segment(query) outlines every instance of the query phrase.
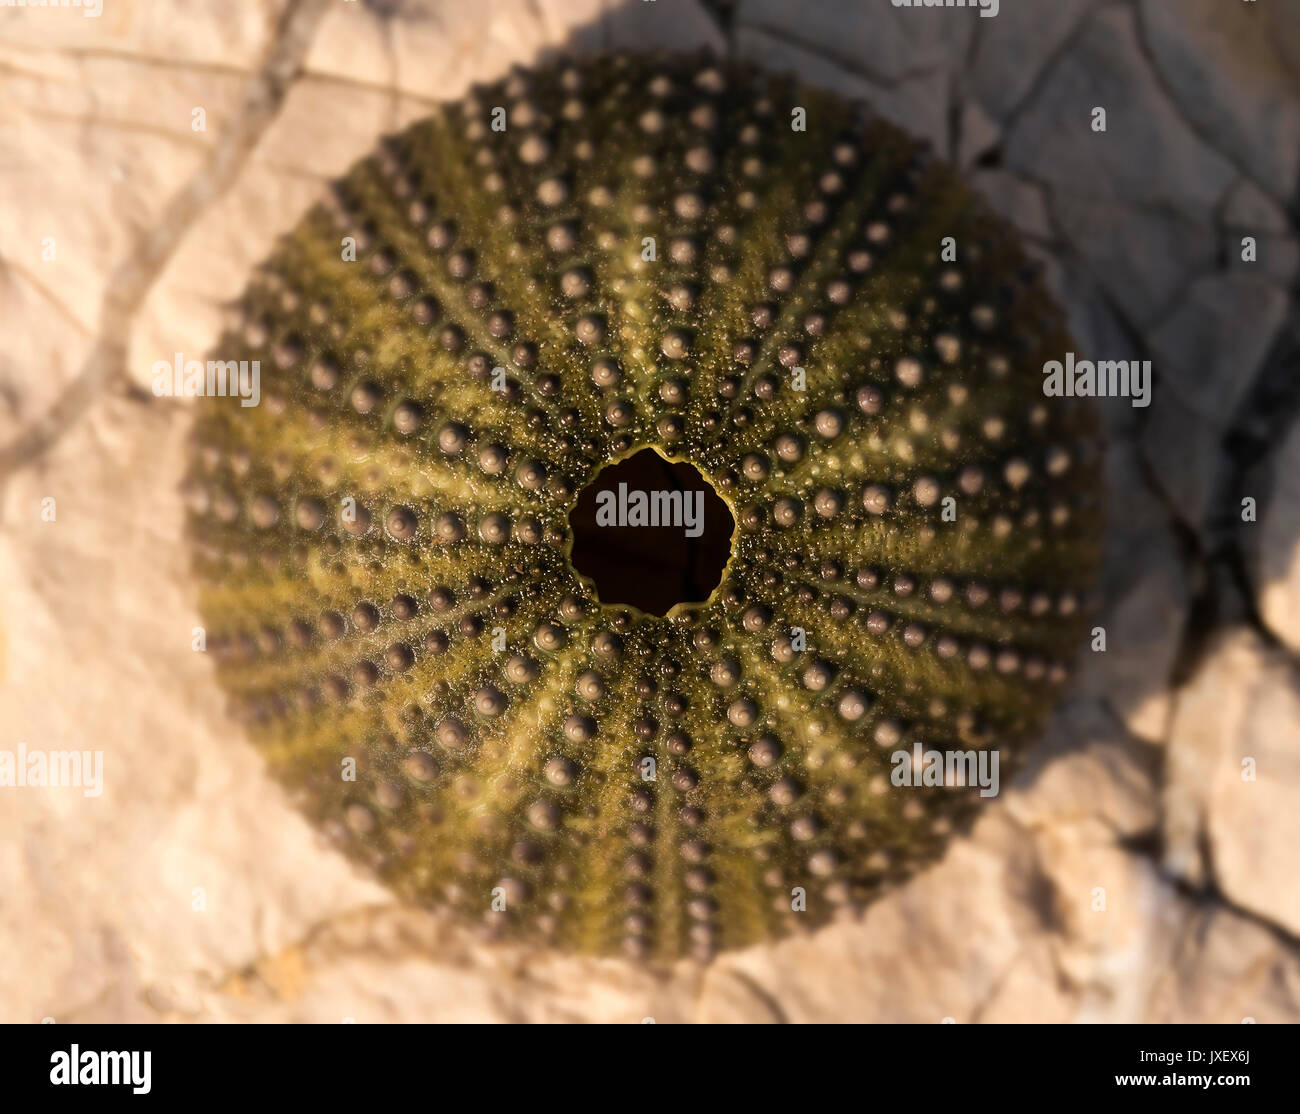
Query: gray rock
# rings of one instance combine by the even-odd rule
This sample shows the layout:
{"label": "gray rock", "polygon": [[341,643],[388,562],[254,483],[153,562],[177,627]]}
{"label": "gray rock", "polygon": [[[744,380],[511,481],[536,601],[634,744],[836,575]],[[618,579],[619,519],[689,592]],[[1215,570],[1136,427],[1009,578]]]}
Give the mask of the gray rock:
{"label": "gray rock", "polygon": [[[1179,691],[1167,749],[1165,816],[1166,869],[1192,883],[1213,882],[1231,902],[1296,934],[1300,934],[1300,887],[1296,886],[1296,848],[1300,846],[1300,811],[1294,806],[1300,791],[1300,753],[1294,745],[1296,725],[1300,720],[1300,674],[1287,656],[1266,646],[1255,632],[1241,626],[1219,637],[1188,684]],[[1209,861],[1202,864],[1197,850],[1208,845]]]}
{"label": "gray rock", "polygon": [[775,73],[794,73],[802,81],[834,91],[847,98],[874,101],[877,89],[859,74],[851,72],[840,64],[783,39],[773,32],[764,29],[741,26],[735,31],[733,49],[735,56],[754,63]]}
{"label": "gray rock", "polygon": [[1001,794],[1014,822],[1031,829],[1054,823],[1072,823],[1096,819],[1124,838],[1133,839],[1158,828],[1159,790],[1151,749],[1132,740],[1112,711],[1099,700],[1084,696],[1067,701],[1052,717],[1042,742],[1031,752],[1010,789]]}
{"label": "gray rock", "polygon": [[985,199],[992,210],[1008,220],[1023,233],[1041,240],[1049,240],[1053,235],[1045,194],[1041,187],[1017,175],[998,169],[975,170],[970,177],[971,183]]}
{"label": "gray rock", "polygon": [[[1225,201],[1221,218],[1225,257],[1229,269],[1261,275],[1283,286],[1291,286],[1300,270],[1300,242],[1291,231],[1291,222],[1282,207],[1249,180],[1243,179],[1233,189]],[[1255,239],[1255,260],[1245,260],[1243,238],[1248,235]]]}
{"label": "gray rock", "polygon": [[978,42],[965,85],[992,116],[1004,119],[1026,100],[1034,86],[1050,68],[1055,56],[1096,6],[1095,0],[1053,0],[1048,4],[1003,3],[996,18],[986,20],[978,30]]}
{"label": "gray rock", "polygon": [[1244,395],[1249,391],[1287,313],[1287,293],[1265,277],[1240,272],[1206,276],[1193,282],[1184,301],[1149,337],[1160,391],[1173,391],[1184,404],[1225,430]]}
{"label": "gray rock", "polygon": [[[1033,100],[1011,129],[1004,149],[1007,167],[1032,175],[1062,190],[1088,197],[1180,207],[1193,215],[1213,209],[1236,176],[1231,163],[1197,136],[1147,66],[1138,41],[1135,16],[1125,7],[1106,7],[1091,17],[1081,34],[1046,77]],[[1091,110],[1095,105],[1107,109],[1107,133],[1091,131]]]}
{"label": "gray rock", "polygon": [[897,84],[926,71],[957,68],[964,59],[976,24],[999,21],[981,19],[977,10],[937,11],[892,8],[888,3],[846,4],[839,0],[806,0],[794,6],[786,0],[740,0],[735,9],[736,30],[756,29],[813,53],[882,88]]}
{"label": "gray rock", "polygon": [[[1065,308],[1077,356],[1092,360],[1107,358],[1136,358],[1135,342],[1111,303],[1107,292],[1087,268],[1057,248],[1055,257],[1067,260],[1049,266],[1045,277],[1051,290]],[[1142,411],[1132,406],[1130,399],[1099,399],[1096,404],[1107,436],[1124,440],[1136,437]],[[1034,255],[1052,258],[1051,249],[1035,247]]]}
{"label": "gray rock", "polygon": [[1221,2],[1217,0],[1142,0],[1140,8],[1144,37],[1163,81],[1176,98],[1181,112],[1207,141],[1226,153],[1274,196],[1290,199],[1300,182],[1300,97],[1292,76],[1276,51],[1267,8],[1295,6]]}
{"label": "gray rock", "polygon": [[1214,422],[1185,404],[1175,392],[1162,390],[1158,382],[1153,392],[1154,400],[1141,433],[1141,450],[1166,500],[1179,520],[1197,533],[1206,526],[1211,509],[1210,502],[1227,460],[1221,449],[1225,431],[1222,422]]}
{"label": "gray rock", "polygon": [[1222,218],[1225,226],[1235,230],[1274,233],[1286,233],[1290,227],[1290,221],[1280,204],[1248,179],[1241,179],[1231,190],[1224,201]]}
{"label": "gray rock", "polygon": [[1268,627],[1293,653],[1300,655],[1300,422],[1293,427],[1272,462],[1272,487],[1264,500],[1261,492],[1253,492],[1261,517],[1256,526],[1243,525],[1243,530],[1258,532],[1254,543],[1252,568],[1257,602],[1261,618]]}
{"label": "gray rock", "polygon": [[800,80],[832,90],[848,98],[863,100],[884,119],[904,129],[916,138],[928,140],[935,151],[947,156],[948,135],[947,106],[948,75],[941,70],[928,71],[887,86],[874,85],[838,62],[811,52],[764,29],[740,27],[735,34],[735,52],[737,56],[762,65],[773,71],[796,73]]}
{"label": "gray rock", "polygon": [[950,153],[959,167],[968,168],[982,156],[996,148],[1001,138],[1001,129],[995,120],[976,102],[972,101],[964,105],[961,111],[958,150]]}
{"label": "gray rock", "polygon": [[1268,5],[1267,9],[1271,22],[1270,40],[1277,51],[1295,87],[1300,90],[1300,5],[1281,3]]}
{"label": "gray rock", "polygon": [[[1165,312],[1193,278],[1213,270],[1217,253],[1217,238],[1208,210],[1195,219],[1172,209],[1133,207],[1110,200],[1082,197],[1063,190],[1053,191],[1049,203],[1062,237],[1078,253],[1135,325],[1144,328]],[[1124,353],[1098,353],[1100,358],[1132,358]]]}
{"label": "gray rock", "polygon": [[1300,272],[1300,240],[1292,236],[1256,236],[1256,260],[1250,263],[1242,258],[1241,233],[1229,233],[1226,256],[1229,270],[1265,278],[1282,288],[1291,286]]}
{"label": "gray rock", "polygon": [[1095,622],[1106,631],[1106,652],[1093,652],[1088,645],[1080,649],[1080,673],[1076,683],[1080,699],[1093,697],[1113,710],[1130,734],[1152,742],[1164,738],[1170,712],[1169,680],[1185,628],[1191,585],[1183,556],[1166,510],[1147,485],[1134,447],[1119,440],[1111,445],[1106,456],[1106,511],[1109,524],[1102,588],[1104,605]]}

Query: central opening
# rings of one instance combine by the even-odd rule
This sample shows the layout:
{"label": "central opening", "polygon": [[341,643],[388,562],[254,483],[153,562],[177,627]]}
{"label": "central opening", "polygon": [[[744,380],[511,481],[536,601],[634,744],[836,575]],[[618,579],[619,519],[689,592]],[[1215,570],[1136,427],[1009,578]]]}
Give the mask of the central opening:
{"label": "central opening", "polygon": [[578,572],[593,580],[600,603],[629,605],[662,617],[678,604],[704,602],[718,585],[730,554],[735,521],[727,506],[701,472],[690,464],[671,462],[650,448],[603,468],[581,492],[569,518],[573,533],[572,562]]}

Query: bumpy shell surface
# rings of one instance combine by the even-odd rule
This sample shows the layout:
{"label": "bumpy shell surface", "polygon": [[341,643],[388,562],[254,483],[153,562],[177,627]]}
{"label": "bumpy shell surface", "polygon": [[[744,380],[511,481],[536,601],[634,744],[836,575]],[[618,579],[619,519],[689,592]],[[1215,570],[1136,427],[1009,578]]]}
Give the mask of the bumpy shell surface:
{"label": "bumpy shell surface", "polygon": [[[1002,779],[1051,706],[1080,640],[1097,558],[1099,484],[1092,415],[1069,400],[1043,397],[1041,365],[1071,347],[1059,314],[1008,233],[941,164],[862,107],[750,68],[698,58],[619,55],[516,73],[386,140],[311,210],[251,281],[215,358],[261,361],[262,404],[203,400],[189,485],[203,618],[230,703],[303,810],[409,899],[456,910],[489,932],[565,949],[665,958],[712,953],[810,926],[865,902],[936,856],[977,800],[972,789],[894,786],[890,755],[913,748],[998,748]],[[569,561],[570,509],[600,468],[645,446],[696,465],[726,501],[737,521],[732,557],[713,596],[662,618],[603,604]]]}

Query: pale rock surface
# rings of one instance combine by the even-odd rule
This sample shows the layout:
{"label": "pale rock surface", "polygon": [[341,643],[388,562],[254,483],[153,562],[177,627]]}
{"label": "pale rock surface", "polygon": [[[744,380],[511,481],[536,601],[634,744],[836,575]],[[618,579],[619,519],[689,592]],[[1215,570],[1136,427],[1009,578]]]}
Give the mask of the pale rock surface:
{"label": "pale rock surface", "polygon": [[1212,1023],[1285,1023],[1292,1021],[1300,1004],[1300,962],[1295,947],[1270,928],[1215,905],[1192,907],[1180,927],[1177,952],[1159,975],[1148,1002],[1146,1017],[1151,1023],[1166,1024],[1193,1017]]}
{"label": "pale rock surface", "polygon": [[[6,9],[0,29],[0,64],[8,110],[0,124],[0,142],[5,154],[0,175],[7,196],[23,202],[0,206],[0,250],[6,263],[0,281],[0,318],[33,323],[8,345],[1,361],[12,364],[0,405],[0,434],[7,439],[50,403],[73,378],[89,353],[109,275],[145,231],[158,222],[167,201],[201,164],[207,147],[241,97],[249,66],[266,48],[283,4],[253,1],[229,12],[200,0],[181,0],[164,10],[145,5],[107,5],[99,19],[86,19],[78,9]],[[194,107],[205,107],[207,132],[192,131]],[[54,258],[48,258],[47,238],[52,238]]]}
{"label": "pale rock surface", "polygon": [[[64,1015],[124,984],[177,983],[188,997],[215,983],[227,969],[332,912],[385,898],[384,890],[358,877],[289,809],[252,749],[235,743],[207,657],[190,649],[196,619],[181,538],[183,515],[177,484],[186,426],[179,408],[114,400],[101,406],[42,463],[12,479],[4,494],[6,546],[0,552],[8,618],[23,599],[21,626],[6,618],[2,696],[5,748],[102,750],[102,794],[87,798],[81,789],[7,789],[0,827],[7,852],[0,868],[0,940],[29,961],[0,968],[0,1015],[9,1022]],[[40,502],[55,498],[55,521],[42,521]]]}
{"label": "pale rock surface", "polygon": [[[1166,867],[1176,875],[1200,885],[1212,880],[1234,906],[1300,936],[1300,889],[1295,885],[1300,834],[1300,812],[1296,808],[1296,787],[1300,782],[1300,753],[1294,743],[1300,716],[1300,672],[1293,661],[1268,647],[1254,632],[1243,628],[1225,633],[1207,654],[1193,678],[1179,691],[1168,743],[1167,781],[1164,792]],[[1209,861],[1200,861],[1201,846],[1205,846]]]}

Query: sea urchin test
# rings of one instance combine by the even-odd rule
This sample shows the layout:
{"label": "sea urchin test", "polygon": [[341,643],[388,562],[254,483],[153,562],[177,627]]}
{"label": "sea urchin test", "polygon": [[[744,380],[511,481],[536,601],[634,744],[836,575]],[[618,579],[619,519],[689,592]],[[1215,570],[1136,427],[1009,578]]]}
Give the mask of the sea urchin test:
{"label": "sea urchin test", "polygon": [[[487,934],[570,951],[697,959],[847,915],[935,858],[980,802],[979,786],[891,776],[897,754],[997,751],[1004,779],[1043,724],[1081,641],[1100,537],[1099,469],[1089,400],[1043,396],[1041,367],[1073,348],[1059,313],[1004,225],[986,213],[950,170],[864,107],[745,66],[697,58],[615,55],[513,73],[382,142],[309,211],[252,277],[219,344],[222,360],[261,361],[261,405],[201,398],[187,489],[203,620],[230,705],[296,802],[340,846],[410,900],[450,911]],[[663,614],[607,598],[575,562],[573,512],[604,470],[635,457],[691,472],[716,506],[723,565],[699,596],[683,589]],[[618,527],[593,525],[583,545],[597,554]]]}

